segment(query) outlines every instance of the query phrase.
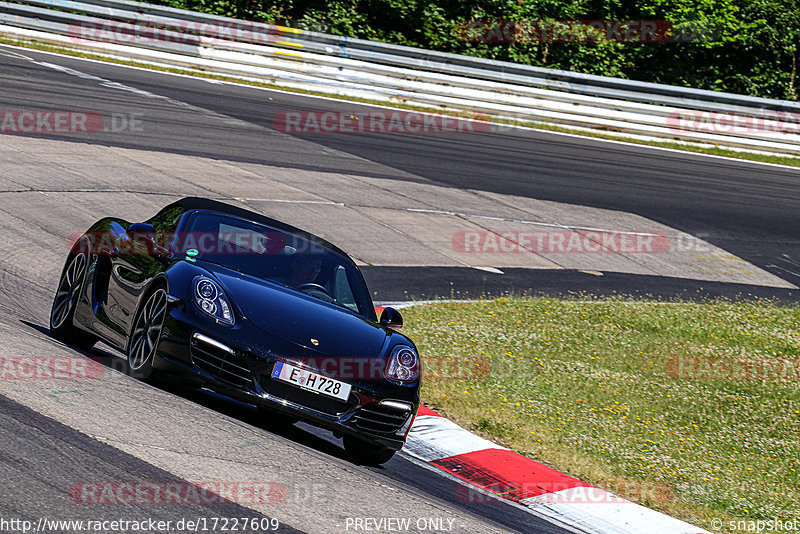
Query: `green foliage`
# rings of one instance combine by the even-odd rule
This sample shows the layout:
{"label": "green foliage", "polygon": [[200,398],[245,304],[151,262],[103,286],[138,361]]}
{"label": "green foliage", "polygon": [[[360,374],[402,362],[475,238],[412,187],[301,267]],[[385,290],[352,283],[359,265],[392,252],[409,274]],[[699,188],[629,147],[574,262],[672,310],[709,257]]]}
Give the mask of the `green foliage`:
{"label": "green foliage", "polygon": [[[623,0],[400,0],[157,0],[153,3],[258,21],[270,22],[339,35],[380,41],[544,67],[775,98],[797,100],[796,66],[800,40],[800,0],[644,0],[636,3]],[[664,42],[623,42],[607,39],[604,34],[596,34],[593,40],[562,40],[542,39],[526,32],[503,42],[483,42],[468,39],[464,26],[471,21],[518,21],[523,22],[597,20],[618,21],[642,20],[665,20],[675,31],[673,40]]]}

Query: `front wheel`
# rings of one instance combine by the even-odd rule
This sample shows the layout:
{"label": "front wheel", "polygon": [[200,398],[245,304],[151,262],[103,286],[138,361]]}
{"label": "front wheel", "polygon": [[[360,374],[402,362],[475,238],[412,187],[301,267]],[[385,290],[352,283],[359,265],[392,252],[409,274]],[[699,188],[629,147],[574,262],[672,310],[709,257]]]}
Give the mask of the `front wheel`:
{"label": "front wheel", "polygon": [[385,463],[393,457],[396,452],[395,450],[375,444],[368,443],[358,438],[347,435],[343,436],[343,444],[346,452],[351,459],[358,463],[366,465],[375,466]]}
{"label": "front wheel", "polygon": [[167,308],[167,292],[162,288],[158,288],[149,295],[136,314],[127,353],[129,370],[129,374],[141,380],[146,380],[152,377],[154,359],[160,339]]}
{"label": "front wheel", "polygon": [[80,294],[86,275],[88,263],[88,255],[82,251],[70,256],[62,272],[52,306],[50,317],[50,333],[57,339],[87,349],[94,345],[98,339],[94,336],[80,330],[74,326],[73,319]]}

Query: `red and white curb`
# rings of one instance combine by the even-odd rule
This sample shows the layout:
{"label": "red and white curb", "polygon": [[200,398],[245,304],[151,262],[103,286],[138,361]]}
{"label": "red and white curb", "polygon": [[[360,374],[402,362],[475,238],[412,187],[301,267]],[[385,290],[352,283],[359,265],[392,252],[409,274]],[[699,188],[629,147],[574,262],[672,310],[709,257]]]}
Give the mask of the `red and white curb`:
{"label": "red and white curb", "polygon": [[[410,431],[403,451],[411,456],[438,468],[484,491],[527,506],[534,513],[579,532],[619,534],[709,534],[705,530],[622,498],[604,490],[590,485],[475,435],[431,410],[421,406]],[[459,489],[458,499],[467,502],[487,502],[484,496],[465,485]]]}

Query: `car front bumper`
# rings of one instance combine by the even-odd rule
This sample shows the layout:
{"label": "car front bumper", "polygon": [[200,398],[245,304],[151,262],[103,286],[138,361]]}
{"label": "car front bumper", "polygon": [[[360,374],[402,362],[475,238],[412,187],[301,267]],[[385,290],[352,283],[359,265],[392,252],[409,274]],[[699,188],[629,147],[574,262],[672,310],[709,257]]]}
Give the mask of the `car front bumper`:
{"label": "car front bumper", "polygon": [[[338,434],[348,434],[396,451],[402,447],[419,405],[418,385],[401,386],[384,379],[359,379],[347,382],[352,386],[349,398],[344,401],[306,390],[271,377],[275,361],[285,361],[294,365],[302,358],[304,349],[264,333],[245,321],[240,321],[232,327],[218,324],[198,310],[191,302],[171,298],[154,367],[180,375],[197,385],[207,387],[221,394],[284,414],[333,431]],[[259,343],[249,343],[242,341],[257,339]]]}

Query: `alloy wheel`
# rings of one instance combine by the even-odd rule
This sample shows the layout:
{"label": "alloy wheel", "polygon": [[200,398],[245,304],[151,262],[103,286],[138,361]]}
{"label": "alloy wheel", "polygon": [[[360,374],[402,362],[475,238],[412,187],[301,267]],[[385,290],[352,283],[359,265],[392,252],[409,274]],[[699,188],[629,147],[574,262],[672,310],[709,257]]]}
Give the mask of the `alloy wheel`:
{"label": "alloy wheel", "polygon": [[164,289],[159,288],[151,294],[138,315],[131,335],[130,348],[128,352],[128,362],[132,371],[140,371],[143,367],[152,365],[152,360],[161,334],[167,306],[167,295]]}
{"label": "alloy wheel", "polygon": [[58,328],[64,323],[77,300],[84,276],[87,263],[87,258],[85,254],[80,253],[75,255],[68,267],[64,270],[55,296],[51,313],[51,328]]}

